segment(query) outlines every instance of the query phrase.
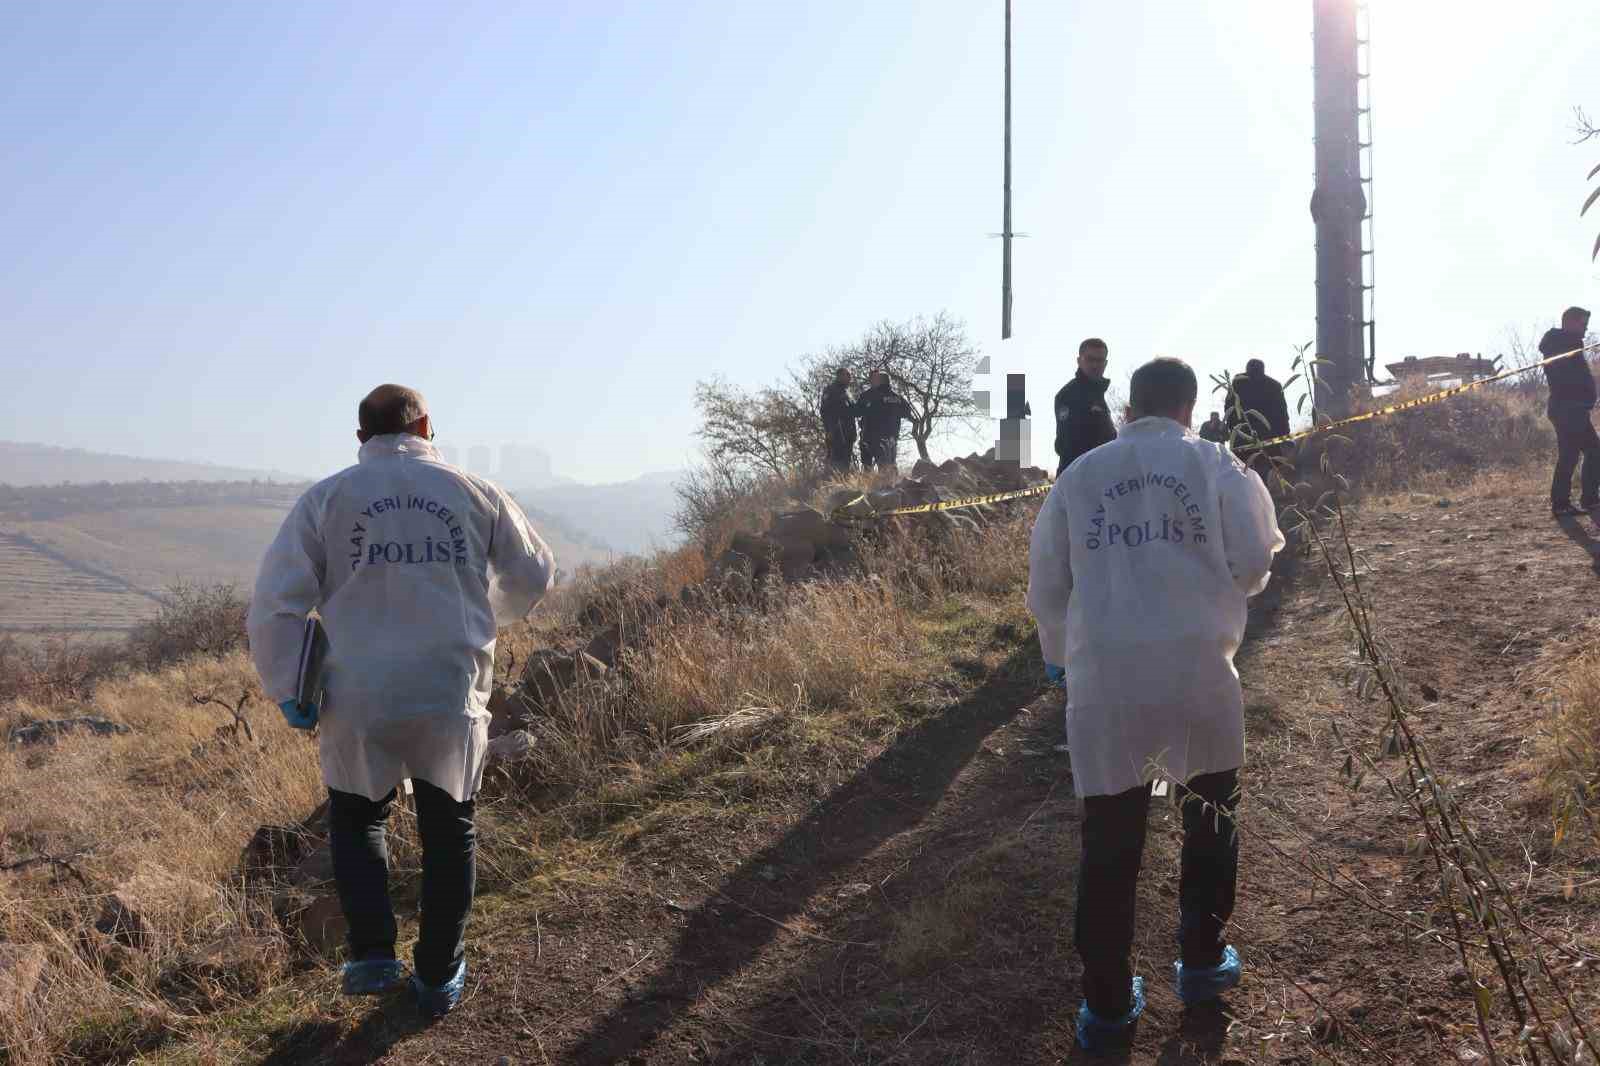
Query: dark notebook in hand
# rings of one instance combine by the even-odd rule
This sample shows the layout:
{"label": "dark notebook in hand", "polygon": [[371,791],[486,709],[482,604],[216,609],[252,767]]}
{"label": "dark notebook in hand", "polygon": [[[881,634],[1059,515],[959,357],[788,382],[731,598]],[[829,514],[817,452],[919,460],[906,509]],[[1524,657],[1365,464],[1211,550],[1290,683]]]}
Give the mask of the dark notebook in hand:
{"label": "dark notebook in hand", "polygon": [[323,693],[323,670],[329,644],[325,631],[317,617],[309,617],[306,622],[300,655],[296,689],[297,699],[301,705],[321,705]]}

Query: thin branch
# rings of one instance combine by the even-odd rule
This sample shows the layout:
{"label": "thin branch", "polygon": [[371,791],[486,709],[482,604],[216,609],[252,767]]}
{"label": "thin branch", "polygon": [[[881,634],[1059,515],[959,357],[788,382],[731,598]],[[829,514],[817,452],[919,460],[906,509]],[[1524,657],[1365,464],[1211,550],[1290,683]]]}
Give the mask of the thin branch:
{"label": "thin branch", "polygon": [[87,889],[93,889],[89,881],[76,867],[73,863],[91,853],[88,848],[64,857],[47,855],[34,856],[6,864],[0,865],[0,872],[14,872],[40,865],[50,865],[67,871]]}
{"label": "thin branch", "polygon": [[243,714],[243,708],[250,701],[252,694],[248,686],[243,688],[235,705],[230,705],[208,693],[192,695],[193,703],[200,706],[215,705],[229,712],[233,719],[233,725],[226,727],[236,734],[242,728],[247,740],[253,744],[255,739],[248,721]]}

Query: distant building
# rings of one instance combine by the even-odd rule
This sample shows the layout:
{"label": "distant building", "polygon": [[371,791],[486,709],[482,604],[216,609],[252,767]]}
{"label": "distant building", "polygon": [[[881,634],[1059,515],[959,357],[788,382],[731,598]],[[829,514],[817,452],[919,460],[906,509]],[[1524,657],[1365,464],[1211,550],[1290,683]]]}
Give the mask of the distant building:
{"label": "distant building", "polygon": [[502,445],[499,481],[508,488],[533,488],[547,486],[553,479],[551,461],[547,453],[536,447],[512,443]]}
{"label": "distant building", "polygon": [[469,448],[467,454],[467,469],[471,472],[483,477],[491,476],[492,451],[488,446],[477,445]]}
{"label": "distant building", "polygon": [[445,462],[453,466],[459,466],[459,452],[457,448],[447,445],[439,445],[438,450]]}

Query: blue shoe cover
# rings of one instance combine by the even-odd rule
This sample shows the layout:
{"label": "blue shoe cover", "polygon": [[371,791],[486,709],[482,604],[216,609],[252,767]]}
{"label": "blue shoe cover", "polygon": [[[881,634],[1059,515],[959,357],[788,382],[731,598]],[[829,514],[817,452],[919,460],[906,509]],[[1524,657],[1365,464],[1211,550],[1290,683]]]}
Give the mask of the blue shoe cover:
{"label": "blue shoe cover", "polygon": [[458,1005],[463,993],[466,970],[466,965],[464,960],[457,965],[454,974],[441,985],[436,987],[427,985],[414,975],[411,979],[411,987],[419,1009],[426,1017],[439,1017],[449,1013]]}
{"label": "blue shoe cover", "polygon": [[1142,977],[1135,976],[1132,981],[1131,997],[1132,1005],[1128,1013],[1120,1019],[1108,1020],[1095,1015],[1089,1008],[1087,1002],[1081,1004],[1077,1015],[1076,1034],[1079,1045],[1086,1051],[1093,1052],[1128,1046],[1134,1025],[1145,1008],[1146,1002]]}
{"label": "blue shoe cover", "polygon": [[1178,996],[1186,1004],[1194,1004],[1212,1000],[1238,985],[1241,977],[1241,963],[1239,955],[1231,944],[1224,947],[1222,962],[1212,967],[1185,967],[1181,960],[1174,963]]}
{"label": "blue shoe cover", "polygon": [[403,964],[394,958],[346,962],[341,969],[343,994],[347,996],[369,996],[382,995],[404,984],[406,976]]}

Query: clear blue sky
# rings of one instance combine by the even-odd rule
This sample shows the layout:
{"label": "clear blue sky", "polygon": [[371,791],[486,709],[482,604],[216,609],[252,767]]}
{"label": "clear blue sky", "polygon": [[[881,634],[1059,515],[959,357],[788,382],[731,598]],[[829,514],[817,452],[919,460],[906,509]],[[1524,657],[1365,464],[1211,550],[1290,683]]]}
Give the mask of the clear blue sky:
{"label": "clear blue sky", "polygon": [[[715,373],[757,387],[801,353],[855,337],[875,320],[945,310],[964,319],[1000,371],[1027,371],[1036,411],[1066,376],[1081,336],[1105,335],[1119,379],[1150,354],[1182,355],[1208,371],[1258,354],[1282,372],[1293,344],[1312,338],[1310,0],[1179,3],[1162,0],[1016,0],[1015,172],[1017,336],[998,341],[1000,201],[1001,0],[819,0],[806,4],[594,0],[588,3],[6,2],[0,45],[0,337],[2,438],[319,474],[352,461],[355,401],[380,380],[414,383],[428,393],[443,442],[541,444],[564,475],[599,482],[685,464],[693,452],[692,382]],[[1600,111],[1593,0],[1464,5],[1454,0],[1373,0],[1380,342],[1382,356],[1496,350],[1508,327],[1545,324],[1568,303],[1600,303],[1588,250],[1600,221],[1575,217],[1600,146],[1572,147],[1572,105]],[[1036,418],[1035,457],[1048,457],[1051,426]]]}

